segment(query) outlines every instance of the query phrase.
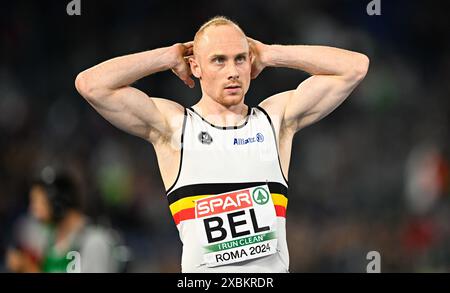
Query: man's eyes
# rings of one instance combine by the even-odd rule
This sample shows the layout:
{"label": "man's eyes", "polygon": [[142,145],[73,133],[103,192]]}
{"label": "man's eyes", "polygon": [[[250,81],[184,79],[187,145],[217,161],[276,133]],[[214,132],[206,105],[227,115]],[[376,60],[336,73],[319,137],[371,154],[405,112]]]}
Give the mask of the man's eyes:
{"label": "man's eyes", "polygon": [[224,62],[225,60],[225,58],[221,57],[217,57],[213,59],[213,62],[216,63],[220,64]]}
{"label": "man's eyes", "polygon": [[[212,62],[218,64],[223,64],[226,60],[226,58],[222,57],[217,57],[212,59]],[[246,56],[239,56],[235,58],[235,62],[238,63],[242,63],[246,61]]]}
{"label": "man's eyes", "polygon": [[246,57],[244,56],[238,56],[236,59],[237,62],[240,63],[245,62],[246,61]]}

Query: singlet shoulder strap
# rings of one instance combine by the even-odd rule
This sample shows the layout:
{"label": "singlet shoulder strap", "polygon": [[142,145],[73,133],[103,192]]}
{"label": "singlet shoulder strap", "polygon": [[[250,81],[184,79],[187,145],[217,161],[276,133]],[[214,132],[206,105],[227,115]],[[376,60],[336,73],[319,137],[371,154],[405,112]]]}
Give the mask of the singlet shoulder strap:
{"label": "singlet shoulder strap", "polygon": [[287,186],[288,186],[288,181],[284,174],[284,173],[282,169],[281,162],[280,158],[279,153],[278,143],[275,129],[271,119],[269,115],[265,109],[258,105],[258,106],[255,107],[262,112],[266,117],[272,129],[274,137],[274,140],[275,142],[278,155],[278,158],[280,170],[284,180]]}
{"label": "singlet shoulder strap", "polygon": [[169,194],[172,190],[178,181],[180,174],[182,166],[183,159],[184,139],[185,130],[186,126],[187,116],[187,108],[184,108],[184,118],[182,127],[181,140],[180,139],[181,142],[180,147],[181,147],[180,151],[180,155],[179,166],[176,178],[173,184],[167,189],[166,194]]}

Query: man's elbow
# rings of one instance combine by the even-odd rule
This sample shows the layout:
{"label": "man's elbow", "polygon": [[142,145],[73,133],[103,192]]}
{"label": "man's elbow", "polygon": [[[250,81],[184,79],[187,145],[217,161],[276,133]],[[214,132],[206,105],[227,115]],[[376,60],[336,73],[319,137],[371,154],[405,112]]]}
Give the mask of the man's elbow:
{"label": "man's elbow", "polygon": [[368,71],[369,66],[370,62],[369,58],[365,54],[357,53],[357,54],[354,59],[354,63],[352,73],[352,78],[358,82],[359,82],[364,79]]}
{"label": "man's elbow", "polygon": [[82,96],[86,99],[88,100],[92,100],[102,95],[101,90],[96,85],[95,87],[95,83],[86,71],[82,71],[84,72],[79,73],[76,78],[75,81],[75,86],[77,90],[80,94]]}
{"label": "man's elbow", "polygon": [[86,72],[82,71],[84,72],[79,73],[76,78],[75,81],[75,87],[80,94],[82,96],[87,99],[87,98],[91,96],[93,91],[92,88],[91,84],[89,83],[88,78]]}

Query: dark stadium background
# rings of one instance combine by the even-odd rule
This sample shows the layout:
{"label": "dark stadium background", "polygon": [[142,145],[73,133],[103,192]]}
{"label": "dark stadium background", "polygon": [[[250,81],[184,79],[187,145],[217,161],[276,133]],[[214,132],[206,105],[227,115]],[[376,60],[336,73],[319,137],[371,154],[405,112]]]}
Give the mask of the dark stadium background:
{"label": "dark stadium background", "polygon": [[[238,22],[249,36],[267,43],[329,45],[362,52],[369,56],[371,63],[367,77],[342,106],[322,121],[297,133],[293,144],[289,178],[290,183],[287,230],[292,272],[366,272],[367,252],[375,250],[381,254],[382,272],[450,272],[449,126],[450,74],[449,17],[442,1],[381,1],[381,16],[368,16],[365,9],[370,0],[358,1],[168,1],[81,1],[81,16],[67,16],[66,10],[67,1],[2,1],[0,73],[0,271],[5,271],[4,256],[16,220],[27,211],[27,182],[46,167],[70,169],[81,183],[86,212],[97,222],[120,231],[131,252],[129,272],[178,272],[180,268],[181,244],[169,211],[152,146],[113,127],[99,115],[79,96],[74,87],[74,79],[80,71],[113,57],[191,40],[195,31],[206,20],[216,15],[225,15]],[[252,84],[246,98],[248,105],[255,106],[267,96],[296,87],[307,75],[299,71],[267,68]],[[193,105],[200,96],[199,86],[191,91],[170,72],[163,72],[136,82],[136,86],[152,96],[171,98],[185,106]]]}

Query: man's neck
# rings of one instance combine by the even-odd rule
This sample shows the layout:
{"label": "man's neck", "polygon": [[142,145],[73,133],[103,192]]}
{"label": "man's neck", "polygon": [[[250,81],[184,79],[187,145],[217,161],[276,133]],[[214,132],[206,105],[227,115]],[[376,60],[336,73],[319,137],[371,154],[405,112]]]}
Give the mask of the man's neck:
{"label": "man's neck", "polygon": [[237,105],[227,106],[218,103],[212,99],[203,97],[198,103],[193,106],[194,110],[196,111],[204,118],[209,122],[217,126],[238,126],[242,124],[245,120],[248,112],[248,107],[243,101]]}

